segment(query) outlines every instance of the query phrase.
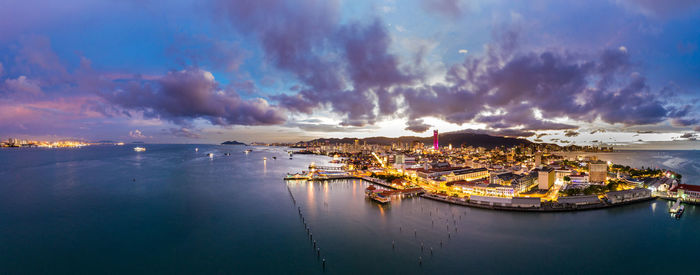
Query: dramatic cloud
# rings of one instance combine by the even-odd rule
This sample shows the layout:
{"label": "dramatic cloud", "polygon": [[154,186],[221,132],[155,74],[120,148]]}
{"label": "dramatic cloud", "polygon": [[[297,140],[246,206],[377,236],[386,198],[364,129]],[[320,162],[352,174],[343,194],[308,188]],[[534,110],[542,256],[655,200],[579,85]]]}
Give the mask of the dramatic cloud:
{"label": "dramatic cloud", "polygon": [[110,102],[127,110],[143,112],[145,118],[158,118],[172,121],[177,124],[185,125],[194,119],[201,118],[207,120],[215,125],[264,125],[281,124],[286,120],[286,116],[273,106],[269,105],[264,99],[258,98],[247,100],[242,98],[233,90],[222,89],[211,73],[198,69],[171,72],[155,81],[132,81],[127,85],[114,91],[102,93],[103,97]]}
{"label": "dramatic cloud", "polygon": [[[248,2],[221,3],[227,19],[240,31],[257,37],[268,59],[279,69],[293,73],[303,85],[291,92],[271,97],[290,111],[309,114],[319,108],[327,108],[345,118],[340,125],[361,126],[374,123],[388,116],[406,117],[412,124],[406,130],[419,131],[427,127],[416,122],[420,119],[432,115],[454,124],[483,123],[493,130],[506,129],[526,131],[578,129],[577,125],[555,122],[558,118],[590,122],[598,119],[610,124],[635,125],[655,124],[673,118],[676,124],[694,124],[697,120],[687,112],[681,112],[651,91],[644,77],[635,72],[626,46],[604,50],[598,54],[574,53],[556,49],[534,52],[519,52],[518,31],[508,30],[495,32],[495,40],[482,56],[469,55],[463,63],[453,65],[439,84],[425,84],[420,69],[408,64],[401,64],[398,57],[389,52],[391,40],[381,20],[377,19],[369,24],[350,23],[342,24],[337,17],[338,5],[335,1],[323,2],[256,1]],[[459,11],[459,1],[427,1],[425,6],[444,11]]]}
{"label": "dramatic cloud", "polygon": [[567,137],[574,137],[579,135],[580,133],[576,131],[570,130],[566,131],[565,130],[564,135]]}
{"label": "dramatic cloud", "polygon": [[338,1],[271,1],[227,2],[222,1],[219,6],[232,25],[244,33],[250,33],[258,38],[268,60],[280,69],[294,74],[302,85],[296,95],[282,94],[273,97],[281,106],[293,111],[310,114],[314,109],[328,105],[334,112],[345,115],[342,125],[359,126],[375,123],[380,116],[392,115],[399,109],[394,95],[389,89],[394,86],[411,83],[417,76],[401,71],[398,57],[388,52],[391,40],[382,22],[377,19],[368,24],[354,22],[346,24],[338,23]]}
{"label": "dramatic cloud", "polygon": [[418,133],[422,133],[430,129],[432,126],[427,124],[421,119],[414,119],[416,120],[411,120],[407,122],[407,127],[404,129]]}

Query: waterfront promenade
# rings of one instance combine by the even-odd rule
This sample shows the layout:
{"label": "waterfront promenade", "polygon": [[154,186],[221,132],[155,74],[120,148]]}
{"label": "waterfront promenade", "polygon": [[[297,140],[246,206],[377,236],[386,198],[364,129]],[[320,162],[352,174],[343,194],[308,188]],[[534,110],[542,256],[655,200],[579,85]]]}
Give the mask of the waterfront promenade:
{"label": "waterfront promenade", "polygon": [[[404,190],[412,194],[417,194],[424,198],[451,204],[467,207],[505,211],[530,212],[568,212],[601,209],[615,207],[655,200],[657,196],[651,196],[643,197],[627,201],[614,203],[604,200],[600,200],[590,203],[577,204],[573,203],[561,203],[553,201],[542,202],[537,206],[521,206],[499,203],[490,203],[478,202],[471,200],[466,197],[454,197],[426,192],[423,188],[413,188]],[[304,179],[312,181],[321,181],[343,179],[359,179],[374,184],[398,191],[403,191],[390,183],[381,179],[366,176],[344,175],[342,176],[333,176]],[[420,192],[416,191],[420,189]]]}

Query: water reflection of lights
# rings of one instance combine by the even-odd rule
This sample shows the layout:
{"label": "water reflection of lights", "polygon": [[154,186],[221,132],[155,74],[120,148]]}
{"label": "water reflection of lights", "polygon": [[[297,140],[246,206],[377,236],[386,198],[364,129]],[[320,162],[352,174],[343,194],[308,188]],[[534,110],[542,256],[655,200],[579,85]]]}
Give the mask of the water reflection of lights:
{"label": "water reflection of lights", "polygon": [[267,161],[265,158],[263,161],[263,173],[266,174],[267,172]]}
{"label": "water reflection of lights", "polygon": [[306,185],[307,185],[307,189],[308,201],[310,205],[313,205],[315,200],[314,193],[314,188],[313,183],[309,182],[307,182]]}

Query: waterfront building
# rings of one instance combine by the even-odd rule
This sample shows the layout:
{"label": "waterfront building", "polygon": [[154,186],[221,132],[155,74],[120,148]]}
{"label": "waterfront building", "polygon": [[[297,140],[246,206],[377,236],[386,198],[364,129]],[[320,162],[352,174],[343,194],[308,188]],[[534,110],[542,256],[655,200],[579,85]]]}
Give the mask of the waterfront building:
{"label": "waterfront building", "polygon": [[558,198],[558,202],[562,204],[581,205],[595,204],[600,203],[600,200],[597,195],[589,195],[587,196],[576,196],[560,197]]}
{"label": "waterfront building", "polygon": [[603,183],[606,181],[608,170],[608,166],[606,162],[600,161],[589,162],[589,182],[598,183]]}
{"label": "waterfront building", "polygon": [[647,199],[651,197],[651,190],[644,188],[638,188],[634,189],[618,191],[614,191],[608,192],[604,195],[609,202],[614,204],[619,203],[634,201],[643,199]]}
{"label": "waterfront building", "polygon": [[668,193],[673,197],[681,198],[684,201],[688,201],[697,203],[700,202],[700,185],[695,185],[679,184],[674,186],[670,189]]}
{"label": "waterfront building", "polygon": [[510,206],[512,202],[512,199],[510,198],[497,197],[487,196],[472,195],[469,200],[473,203],[482,204],[493,206]]}
{"label": "waterfront building", "polygon": [[541,205],[541,199],[539,198],[519,197],[513,197],[511,201],[511,205],[514,207],[531,208],[539,208]]}
{"label": "waterfront building", "polygon": [[547,190],[553,185],[555,180],[555,176],[554,169],[547,167],[542,167],[544,168],[539,168],[535,169],[538,175],[538,188],[542,190]]}

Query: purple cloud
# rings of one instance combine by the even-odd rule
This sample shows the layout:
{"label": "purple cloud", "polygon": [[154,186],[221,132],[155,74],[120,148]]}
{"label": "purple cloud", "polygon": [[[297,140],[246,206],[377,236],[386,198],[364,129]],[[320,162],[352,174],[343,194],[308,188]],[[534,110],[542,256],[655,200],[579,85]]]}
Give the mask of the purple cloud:
{"label": "purple cloud", "polygon": [[259,98],[247,100],[242,98],[233,90],[222,89],[211,73],[200,69],[187,70],[171,72],[156,81],[132,81],[125,86],[112,91],[102,92],[101,96],[113,104],[127,110],[143,112],[145,117],[169,120],[175,123],[185,125],[194,119],[203,118],[215,125],[263,125],[282,124],[286,119],[286,115],[263,99]]}
{"label": "purple cloud", "polygon": [[418,119],[414,120],[409,120],[407,123],[407,127],[404,129],[407,130],[412,131],[417,133],[421,133],[426,131],[430,129],[432,126],[427,124],[421,119]]}

